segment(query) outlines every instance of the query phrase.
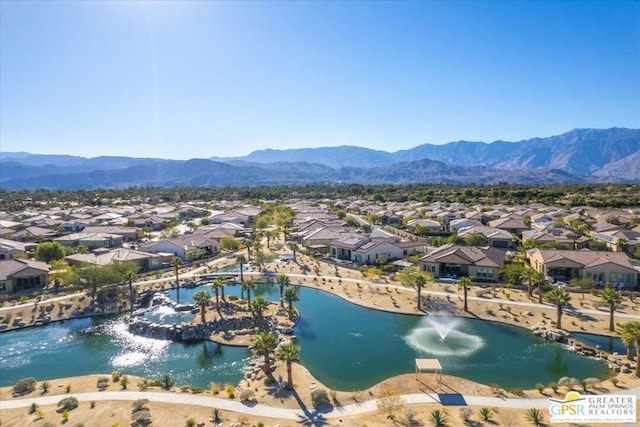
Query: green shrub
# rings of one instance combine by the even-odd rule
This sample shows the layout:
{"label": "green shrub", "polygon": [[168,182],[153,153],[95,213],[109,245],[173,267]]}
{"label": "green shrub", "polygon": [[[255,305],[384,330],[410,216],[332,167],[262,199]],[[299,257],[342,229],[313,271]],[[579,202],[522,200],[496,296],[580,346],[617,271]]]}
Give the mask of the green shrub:
{"label": "green shrub", "polygon": [[14,383],[13,388],[13,395],[22,395],[30,393],[34,391],[37,384],[37,382],[34,378],[26,378],[20,379]]}
{"label": "green shrub", "polygon": [[185,427],[194,427],[196,426],[196,422],[195,419],[191,418],[188,418],[185,423]]}
{"label": "green shrub", "polygon": [[99,377],[97,381],[97,388],[101,391],[105,390],[109,385],[109,378],[105,377]]}
{"label": "green shrub", "polygon": [[74,409],[78,407],[78,402],[77,398],[73,397],[68,397],[63,399],[59,402],[57,406],[62,410],[67,410],[69,411]]}

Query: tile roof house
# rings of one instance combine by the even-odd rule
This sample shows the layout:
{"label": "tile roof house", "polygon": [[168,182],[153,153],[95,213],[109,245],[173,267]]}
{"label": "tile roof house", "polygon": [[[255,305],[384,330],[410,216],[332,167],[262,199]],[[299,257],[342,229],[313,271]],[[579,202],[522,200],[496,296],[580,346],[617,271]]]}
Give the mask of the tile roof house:
{"label": "tile roof house", "polygon": [[513,214],[488,222],[488,226],[500,229],[505,230],[519,237],[525,231],[529,230],[529,228],[524,222],[523,217]]}
{"label": "tile roof house", "polygon": [[0,260],[0,293],[9,293],[37,288],[41,288],[47,285],[50,266],[45,263],[37,261],[20,259],[12,259],[10,260]]}
{"label": "tile roof house", "polygon": [[450,277],[455,278],[465,276],[469,277],[474,276],[479,280],[496,281],[499,277],[499,270],[503,267],[506,253],[505,251],[492,247],[461,246],[452,243],[437,248],[433,251],[420,259],[420,266],[421,270],[433,274],[435,278]]}
{"label": "tile roof house", "polygon": [[530,230],[522,233],[522,242],[532,241],[536,247],[537,246],[553,243],[557,243],[566,245],[570,248],[576,250],[589,248],[588,246],[590,239],[571,230],[560,228],[550,227],[543,230]]}
{"label": "tile roof house", "polygon": [[638,272],[630,262],[629,258],[624,252],[613,252],[581,250],[577,251],[555,250],[544,250],[535,248],[526,252],[526,256],[532,266],[535,270],[553,278],[566,281],[573,279],[591,278],[596,284],[612,283],[615,287],[633,288],[638,285]]}
{"label": "tile roof house", "polygon": [[48,228],[44,228],[35,226],[31,226],[16,232],[12,235],[12,239],[14,240],[26,242],[41,242],[53,238],[56,234],[54,231]]}
{"label": "tile roof house", "polygon": [[218,242],[203,235],[198,235],[192,234],[179,236],[169,239],[165,239],[157,241],[150,241],[139,246],[137,250],[150,253],[165,253],[172,254],[186,260],[190,256],[197,257],[201,254],[206,257],[217,253],[219,249]]}
{"label": "tile roof house", "polygon": [[162,268],[162,257],[158,255],[140,251],[122,248],[113,250],[97,250],[87,254],[76,254],[65,257],[70,265],[81,265],[86,264],[102,266],[110,264],[114,262],[125,262],[130,261],[139,264],[139,272],[144,272]]}
{"label": "tile roof house", "polygon": [[83,231],[84,232],[70,234],[53,239],[63,245],[75,247],[80,246],[85,246],[90,249],[103,248],[112,248],[121,247],[123,242],[122,236],[118,234],[98,233],[87,232]]}
{"label": "tile roof house", "polygon": [[474,226],[470,227],[466,227],[458,230],[458,237],[464,238],[466,235],[478,233],[483,235],[487,238],[489,246],[506,249],[516,247],[516,242],[514,236],[508,231],[486,226]]}
{"label": "tile roof house", "polygon": [[4,239],[0,238],[0,260],[11,259],[16,256],[14,255],[23,254],[30,250],[34,249],[36,245],[34,244],[19,242],[12,240]]}
{"label": "tile roof house", "polygon": [[616,252],[623,251],[629,254],[633,254],[635,250],[640,244],[640,232],[633,230],[613,230],[611,231],[596,233],[592,233],[591,237],[596,240],[606,243],[608,249]]}
{"label": "tile roof house", "polygon": [[129,227],[118,225],[107,225],[105,226],[88,226],[83,229],[83,232],[88,233],[104,233],[118,235],[122,236],[122,241],[129,242],[138,240],[138,229],[135,227]]}

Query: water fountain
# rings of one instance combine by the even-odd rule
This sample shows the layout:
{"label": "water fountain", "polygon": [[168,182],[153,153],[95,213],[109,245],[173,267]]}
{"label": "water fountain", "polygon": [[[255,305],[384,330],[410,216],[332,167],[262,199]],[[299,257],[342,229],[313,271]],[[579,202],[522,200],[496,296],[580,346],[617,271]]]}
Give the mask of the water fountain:
{"label": "water fountain", "polygon": [[462,322],[460,318],[442,314],[425,316],[420,323],[405,337],[405,340],[410,347],[420,352],[436,356],[452,356],[463,357],[470,356],[484,346],[484,341],[481,337],[462,331],[458,329]]}

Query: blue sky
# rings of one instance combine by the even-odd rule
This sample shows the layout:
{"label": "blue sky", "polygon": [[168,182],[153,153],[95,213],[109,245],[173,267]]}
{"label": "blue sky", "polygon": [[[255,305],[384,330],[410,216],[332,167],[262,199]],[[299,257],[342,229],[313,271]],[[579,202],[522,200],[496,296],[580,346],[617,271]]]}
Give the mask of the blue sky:
{"label": "blue sky", "polygon": [[354,145],[394,152],[425,143],[439,144],[460,140],[491,141],[498,140],[516,141],[533,137],[555,135],[577,128],[640,127],[640,1],[459,1],[389,2],[325,1],[321,2],[127,1],[0,1],[0,150],[87,156],[117,155],[173,158],[177,159],[240,156],[259,149]]}

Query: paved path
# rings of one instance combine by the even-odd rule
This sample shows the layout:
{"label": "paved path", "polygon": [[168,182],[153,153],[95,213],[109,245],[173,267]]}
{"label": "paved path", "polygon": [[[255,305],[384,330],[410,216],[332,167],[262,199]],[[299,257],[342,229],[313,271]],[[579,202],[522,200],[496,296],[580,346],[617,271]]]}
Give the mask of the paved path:
{"label": "paved path", "polygon": [[[274,407],[264,404],[249,406],[238,401],[195,394],[131,391],[100,392],[78,393],[72,395],[80,401],[133,401],[139,399],[147,399],[154,402],[173,403],[206,407],[261,417],[295,420],[313,419],[322,418],[329,419],[360,414],[377,411],[376,399],[355,404],[351,404],[337,407],[328,412],[311,412],[306,409],[291,409]],[[487,407],[526,409],[530,408],[547,409],[550,402],[545,398],[534,399],[504,398],[484,396],[440,395],[432,393],[402,395],[402,399],[405,404],[440,403],[445,404],[449,403],[455,406],[465,405]],[[40,405],[56,404],[67,395],[56,395],[12,400],[8,401],[0,401],[0,410],[4,410],[28,407],[33,403]],[[640,400],[640,386],[630,389],[621,389],[613,394],[635,395],[636,399]]]}

